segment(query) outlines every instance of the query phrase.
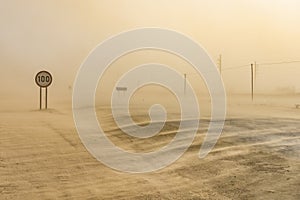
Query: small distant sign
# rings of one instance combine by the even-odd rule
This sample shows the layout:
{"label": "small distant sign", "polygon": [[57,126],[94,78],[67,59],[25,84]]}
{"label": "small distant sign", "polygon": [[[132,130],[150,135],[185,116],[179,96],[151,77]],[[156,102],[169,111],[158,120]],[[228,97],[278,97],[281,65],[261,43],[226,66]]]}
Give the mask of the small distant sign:
{"label": "small distant sign", "polygon": [[119,91],[127,91],[127,87],[116,87],[116,90]]}
{"label": "small distant sign", "polygon": [[40,87],[40,111],[42,108],[42,88],[45,88],[45,109],[47,109],[48,105],[48,91],[47,87],[51,85],[52,81],[52,75],[47,71],[41,71],[36,74],[35,79],[36,84]]}
{"label": "small distant sign", "polygon": [[37,73],[35,79],[36,84],[40,87],[45,88],[51,85],[52,81],[52,76],[49,72],[45,71],[41,71]]}

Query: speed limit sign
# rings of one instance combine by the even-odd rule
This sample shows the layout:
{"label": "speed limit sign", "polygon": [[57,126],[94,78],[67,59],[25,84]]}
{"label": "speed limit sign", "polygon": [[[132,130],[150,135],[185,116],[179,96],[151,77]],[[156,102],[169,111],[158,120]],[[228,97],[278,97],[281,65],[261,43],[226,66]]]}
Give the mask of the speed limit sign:
{"label": "speed limit sign", "polygon": [[35,79],[36,84],[40,87],[40,109],[42,109],[42,88],[45,88],[45,109],[47,109],[48,99],[48,92],[47,87],[51,85],[52,81],[52,76],[49,72],[45,71],[41,71],[36,74]]}
{"label": "speed limit sign", "polygon": [[36,84],[40,87],[44,87],[42,88],[50,86],[52,82],[52,76],[49,72],[45,71],[42,71],[38,72],[35,78],[35,80]]}

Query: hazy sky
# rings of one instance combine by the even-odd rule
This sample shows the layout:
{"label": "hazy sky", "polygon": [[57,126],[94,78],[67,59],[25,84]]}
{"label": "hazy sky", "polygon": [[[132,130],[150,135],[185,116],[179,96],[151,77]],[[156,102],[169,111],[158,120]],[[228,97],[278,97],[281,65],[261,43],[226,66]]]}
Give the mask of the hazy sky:
{"label": "hazy sky", "polygon": [[[108,37],[119,32],[139,27],[147,27],[152,26],[173,29],[189,36],[202,45],[216,63],[219,54],[223,55],[223,67],[225,68],[248,64],[255,61],[259,63],[283,61],[300,60],[300,1],[296,0],[212,0],[208,1],[196,0],[185,1],[179,0],[108,0],[104,1],[98,0],[29,0],[25,1],[17,0],[2,0],[0,10],[0,94],[11,97],[21,93],[25,99],[37,94],[38,89],[33,80],[35,73],[42,69],[46,69],[52,72],[54,79],[50,92],[62,95],[66,93],[70,96],[69,86],[73,84],[77,71],[84,59],[95,46]],[[258,83],[267,88],[275,83],[276,87],[282,82],[284,86],[292,86],[299,87],[297,78],[300,74],[300,63],[259,68]],[[238,70],[225,70],[223,76],[227,89],[231,91],[242,89],[247,91],[249,72],[247,68]],[[62,98],[58,95],[57,99]]]}

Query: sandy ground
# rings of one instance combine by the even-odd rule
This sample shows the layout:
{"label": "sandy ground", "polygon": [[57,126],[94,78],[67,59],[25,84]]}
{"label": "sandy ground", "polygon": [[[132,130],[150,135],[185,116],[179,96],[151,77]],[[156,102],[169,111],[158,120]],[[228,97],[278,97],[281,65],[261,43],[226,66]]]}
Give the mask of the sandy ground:
{"label": "sandy ground", "polygon": [[[247,106],[234,102],[229,108],[234,106],[236,109],[229,109],[225,127],[220,139],[212,152],[205,159],[199,159],[198,154],[201,144],[206,133],[206,128],[209,121],[206,117],[200,120],[200,128],[192,146],[188,150],[177,162],[161,170],[152,173],[140,174],[131,174],[119,172],[111,169],[96,160],[87,151],[81,142],[75,128],[71,110],[69,106],[43,111],[25,109],[21,110],[14,110],[2,109],[0,116],[0,199],[300,199],[300,122],[300,109],[296,109],[292,106],[284,107],[268,106],[260,104]],[[119,129],[114,127],[106,108],[97,108],[107,129],[107,134],[114,143],[128,150],[139,151],[150,151],[162,146],[170,141],[176,133],[179,122],[175,120],[167,122],[161,133],[153,138],[145,140],[132,138],[123,134]],[[137,114],[134,118],[144,120],[147,116],[141,116]]]}

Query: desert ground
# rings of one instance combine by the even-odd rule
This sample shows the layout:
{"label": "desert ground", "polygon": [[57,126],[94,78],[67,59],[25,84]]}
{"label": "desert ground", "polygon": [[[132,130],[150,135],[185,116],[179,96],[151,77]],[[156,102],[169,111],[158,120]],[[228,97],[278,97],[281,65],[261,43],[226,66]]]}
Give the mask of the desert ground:
{"label": "desert ground", "polygon": [[[126,199],[300,199],[300,109],[295,108],[296,100],[300,101],[299,96],[286,101],[286,96],[276,97],[284,101],[273,102],[274,97],[253,103],[246,101],[229,100],[226,120],[223,132],[214,149],[203,159],[198,158],[199,150],[206,132],[209,117],[203,116],[199,121],[200,127],[192,145],[182,157],[171,165],[158,171],[141,174],[133,174],[116,171],[104,165],[93,157],[86,149],[80,140],[75,127],[70,103],[60,104],[53,103],[48,110],[39,111],[38,109],[22,107],[23,109],[1,106],[0,118],[0,199]],[[107,135],[115,144],[125,149],[135,151],[151,151],[168,143],[174,136],[178,127],[179,121],[173,120],[167,121],[161,133],[152,138],[146,139],[135,139],[127,136],[118,129],[112,121],[109,107],[101,106],[96,108],[101,122],[106,128]],[[138,122],[147,120],[147,115],[136,112],[133,117]]]}

